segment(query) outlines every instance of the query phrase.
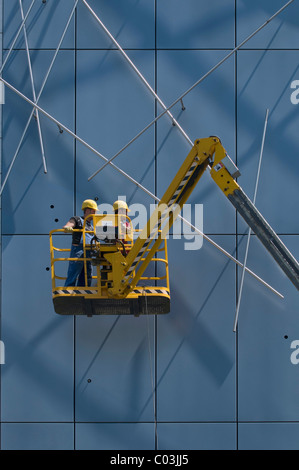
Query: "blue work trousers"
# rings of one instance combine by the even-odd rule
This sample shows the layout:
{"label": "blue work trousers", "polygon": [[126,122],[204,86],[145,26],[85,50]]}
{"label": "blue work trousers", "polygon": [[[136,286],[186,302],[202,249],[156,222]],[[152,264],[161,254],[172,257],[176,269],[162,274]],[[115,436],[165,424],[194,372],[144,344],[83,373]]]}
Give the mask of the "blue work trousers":
{"label": "blue work trousers", "polygon": [[[70,286],[78,286],[82,287],[86,285],[85,282],[85,278],[84,261],[79,261],[70,260],[69,263],[67,278],[65,282],[65,287]],[[77,246],[73,245],[71,247],[70,258],[83,258],[84,254],[83,247],[83,243]],[[87,286],[91,286],[92,276],[92,267],[90,261],[86,261]],[[90,251],[86,251],[86,257],[90,257]]]}

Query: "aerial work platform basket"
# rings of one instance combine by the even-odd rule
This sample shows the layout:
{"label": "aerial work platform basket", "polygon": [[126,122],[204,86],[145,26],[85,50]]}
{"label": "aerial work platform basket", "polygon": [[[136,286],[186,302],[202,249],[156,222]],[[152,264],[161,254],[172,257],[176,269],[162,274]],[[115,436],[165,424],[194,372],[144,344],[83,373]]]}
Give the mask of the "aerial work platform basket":
{"label": "aerial work platform basket", "polygon": [[[128,218],[124,215],[93,215],[93,228],[88,246],[84,244],[87,233],[85,221],[82,230],[82,257],[74,260],[81,263],[85,271],[84,286],[57,287],[56,282],[66,278],[58,275],[55,268],[58,262],[71,260],[71,258],[55,258],[55,254],[71,249],[57,248],[53,246],[53,235],[64,230],[54,230],[50,234],[52,281],[52,292],[55,311],[61,314],[97,315],[106,314],[130,314],[137,315],[149,313],[154,314],[170,312],[170,297],[166,238],[170,228],[204,172],[208,170],[212,179],[253,231],[284,273],[299,291],[299,263],[244,192],[235,179],[240,176],[240,172],[228,155],[219,138],[214,136],[197,140],[147,222],[134,241],[133,231],[128,230],[128,222],[124,223],[120,217]],[[97,269],[91,283],[87,282],[86,267],[89,262]],[[158,262],[164,266],[163,274],[159,275]],[[146,274],[154,264],[153,274]]]}
{"label": "aerial work platform basket", "polygon": [[[118,295],[110,292],[116,279],[122,275],[108,259],[110,254],[116,256],[119,252],[125,259],[132,247],[134,234],[139,230],[132,230],[132,234],[122,239],[119,237],[117,215],[101,215],[97,214],[92,216],[94,231],[87,231],[85,219],[82,229],[73,230],[82,233],[83,256],[79,258],[69,258],[70,248],[62,248],[66,238],[70,240],[68,234],[62,229],[50,231],[51,274],[52,278],[52,295],[55,312],[62,315],[132,315],[137,316],[145,314],[162,314],[170,312],[170,296],[168,266],[167,241],[163,239],[154,257],[152,257],[146,272],[136,278],[134,272],[131,277],[134,281],[125,294]],[[81,262],[84,273],[85,285],[64,287],[69,261]],[[91,285],[88,285],[86,263],[92,263],[92,278]],[[90,245],[85,243],[87,233],[92,236]],[[144,257],[148,254],[145,250]]]}

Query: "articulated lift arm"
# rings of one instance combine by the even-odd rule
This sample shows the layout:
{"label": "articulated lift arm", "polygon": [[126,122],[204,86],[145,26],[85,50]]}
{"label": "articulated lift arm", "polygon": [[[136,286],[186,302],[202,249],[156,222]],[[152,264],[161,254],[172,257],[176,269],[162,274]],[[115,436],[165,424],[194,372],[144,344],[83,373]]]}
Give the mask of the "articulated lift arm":
{"label": "articulated lift arm", "polygon": [[112,297],[124,297],[134,288],[168,232],[178,214],[206,169],[209,168],[211,177],[257,236],[295,286],[299,291],[299,264],[243,191],[235,180],[240,174],[237,168],[227,154],[218,137],[211,137],[197,140],[155,210],[137,239],[127,257],[122,256],[121,252],[108,254],[104,257],[113,265],[114,277],[113,287],[108,291]]}
{"label": "articulated lift arm", "polygon": [[234,179],[235,175],[230,173],[231,163],[228,158],[223,147],[220,145],[216,146],[214,162],[211,171],[211,176],[235,208],[262,243],[297,289],[299,291],[299,265],[297,261],[286,247],[281,240]]}

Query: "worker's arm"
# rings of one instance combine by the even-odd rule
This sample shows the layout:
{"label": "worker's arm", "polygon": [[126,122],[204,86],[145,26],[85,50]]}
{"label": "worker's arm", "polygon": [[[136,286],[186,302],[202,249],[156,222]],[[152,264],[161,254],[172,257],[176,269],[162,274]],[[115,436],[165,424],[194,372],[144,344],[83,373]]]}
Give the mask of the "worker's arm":
{"label": "worker's arm", "polygon": [[63,227],[64,231],[66,232],[70,232],[74,229],[75,225],[75,222],[73,220],[69,220]]}

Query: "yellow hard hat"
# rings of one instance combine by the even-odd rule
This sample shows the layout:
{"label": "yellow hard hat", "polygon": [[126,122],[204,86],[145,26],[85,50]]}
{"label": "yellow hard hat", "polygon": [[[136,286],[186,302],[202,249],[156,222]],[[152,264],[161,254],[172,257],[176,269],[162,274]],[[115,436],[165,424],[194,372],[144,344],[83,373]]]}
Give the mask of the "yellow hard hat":
{"label": "yellow hard hat", "polygon": [[87,199],[83,201],[82,206],[82,210],[83,210],[87,208],[88,208],[92,209],[97,210],[97,205],[95,201],[91,199]]}
{"label": "yellow hard hat", "polygon": [[129,213],[130,211],[126,202],[122,200],[118,200],[114,202],[113,207],[114,211],[115,211],[119,209],[126,209]]}

